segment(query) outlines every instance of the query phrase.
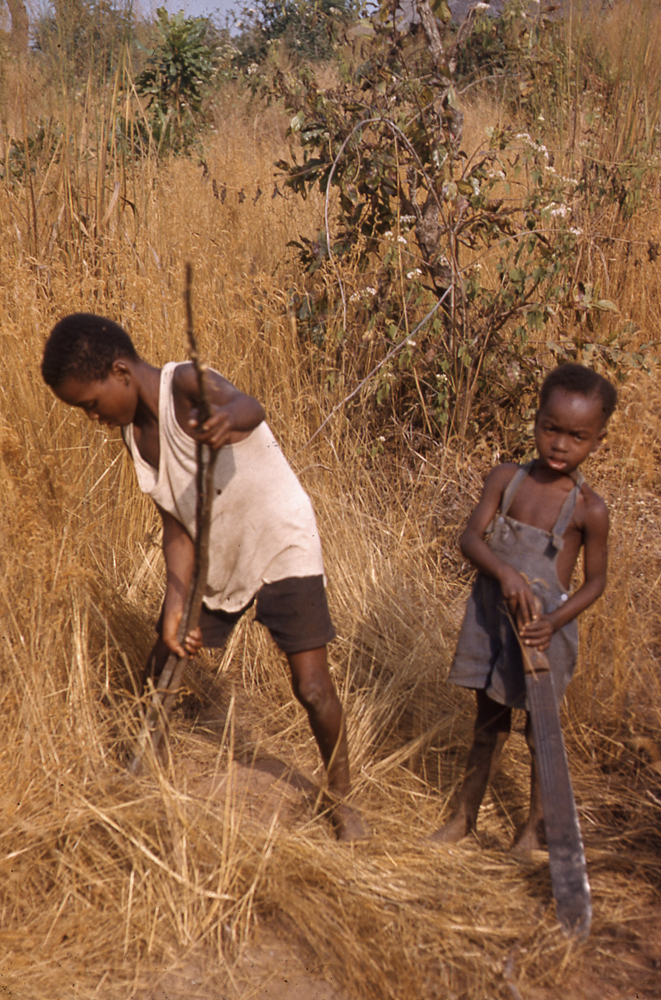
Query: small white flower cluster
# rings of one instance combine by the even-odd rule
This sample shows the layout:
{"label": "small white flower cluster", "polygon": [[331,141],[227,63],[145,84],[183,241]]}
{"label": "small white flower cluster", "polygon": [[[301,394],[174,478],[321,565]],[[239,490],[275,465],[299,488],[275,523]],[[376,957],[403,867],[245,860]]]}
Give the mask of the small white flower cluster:
{"label": "small white flower cluster", "polygon": [[368,286],[359,292],[355,292],[351,295],[349,299],[350,303],[355,303],[360,301],[361,299],[373,297],[377,295],[377,289],[370,286]]}
{"label": "small white flower cluster", "polygon": [[543,155],[548,161],[549,157],[548,150],[546,146],[536,140],[532,139],[530,135],[526,132],[522,132],[515,135],[515,139],[522,140],[534,151]]}
{"label": "small white flower cluster", "polygon": [[482,269],[482,264],[478,262],[474,262],[476,263],[472,264],[470,270],[474,272],[480,272]]}
{"label": "small white flower cluster", "polygon": [[490,7],[490,3],[479,2],[472,8],[477,12],[487,11]]}
{"label": "small white flower cluster", "polygon": [[552,202],[544,209],[554,218],[559,218],[566,219],[571,213],[571,208],[565,204]]}
{"label": "small white flower cluster", "polygon": [[253,75],[257,72],[259,68],[258,64],[254,63],[251,63],[247,69],[247,75]]}
{"label": "small white flower cluster", "polygon": [[488,172],[487,177],[494,179],[505,180],[506,176],[503,170],[499,169],[500,170],[493,170]]}
{"label": "small white flower cluster", "polygon": [[420,268],[414,268],[406,274],[407,279],[411,280],[418,276],[422,275],[422,272]]}
{"label": "small white flower cluster", "polygon": [[570,228],[569,231],[572,235],[578,236],[583,235],[583,230],[579,228],[573,227],[575,228]]}
{"label": "small white flower cluster", "polygon": [[416,221],[415,216],[411,215],[400,215],[400,223],[407,225],[414,223]]}

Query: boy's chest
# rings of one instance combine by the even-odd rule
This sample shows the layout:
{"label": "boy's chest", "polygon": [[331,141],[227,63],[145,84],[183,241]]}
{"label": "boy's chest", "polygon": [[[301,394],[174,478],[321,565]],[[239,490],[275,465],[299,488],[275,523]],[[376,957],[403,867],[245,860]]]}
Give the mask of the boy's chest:
{"label": "boy's chest", "polygon": [[133,434],[135,443],[142,458],[158,472],[160,456],[159,429],[157,425],[138,426],[134,425]]}
{"label": "boy's chest", "polygon": [[[566,484],[564,481],[557,485],[541,484],[537,482],[529,475],[516,493],[507,513],[515,520],[550,533],[554,530],[566,500],[574,487],[573,481],[568,478]],[[580,531],[579,516],[580,494],[567,531]]]}

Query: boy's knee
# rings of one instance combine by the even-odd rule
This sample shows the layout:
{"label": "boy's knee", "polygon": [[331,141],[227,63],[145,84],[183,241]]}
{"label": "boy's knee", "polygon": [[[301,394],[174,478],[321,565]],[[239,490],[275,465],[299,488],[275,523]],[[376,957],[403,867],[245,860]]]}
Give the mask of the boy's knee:
{"label": "boy's knee", "polygon": [[501,750],[509,737],[510,733],[509,727],[503,729],[493,725],[491,726],[485,726],[475,731],[474,740],[474,744],[479,747],[486,747]]}
{"label": "boy's knee", "polygon": [[293,679],[293,686],[295,695],[304,708],[315,713],[322,712],[330,704],[334,703],[336,696],[335,690],[329,677],[319,673]]}
{"label": "boy's knee", "polygon": [[479,691],[477,701],[477,713],[475,723],[475,734],[477,739],[482,733],[487,734],[489,740],[501,739],[503,743],[509,735],[511,727],[511,721],[512,709],[493,701],[484,692]]}

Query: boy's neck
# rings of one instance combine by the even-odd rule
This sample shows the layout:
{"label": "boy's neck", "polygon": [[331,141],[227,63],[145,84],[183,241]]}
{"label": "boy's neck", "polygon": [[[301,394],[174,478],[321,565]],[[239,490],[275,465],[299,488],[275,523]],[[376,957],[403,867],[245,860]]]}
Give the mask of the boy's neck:
{"label": "boy's neck", "polygon": [[133,378],[137,393],[138,401],[134,418],[134,424],[141,426],[158,421],[161,369],[152,365],[140,358],[135,362],[130,362],[131,377]]}

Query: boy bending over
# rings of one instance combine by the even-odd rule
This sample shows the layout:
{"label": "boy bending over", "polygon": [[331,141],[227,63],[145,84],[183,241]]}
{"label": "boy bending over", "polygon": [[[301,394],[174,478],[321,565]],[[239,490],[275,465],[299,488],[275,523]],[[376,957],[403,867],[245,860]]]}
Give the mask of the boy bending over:
{"label": "boy bending over", "polygon": [[[455,843],[474,829],[481,802],[510,731],[512,707],[527,708],[522,656],[507,610],[518,624],[524,644],[548,652],[556,697],[560,703],[574,670],[578,644],[577,616],[598,598],[605,588],[607,565],[608,512],[604,501],[586,485],[578,467],[600,446],[616,402],[616,389],[599,374],[578,364],[565,364],[552,371],[542,385],[535,425],[535,440],[538,457],[526,466],[502,463],[489,474],[481,497],[462,536],[461,551],[479,570],[468,604],[449,677],[452,682],[476,690],[477,708],[474,735],[457,809],[451,819],[431,837],[438,843]],[[514,846],[521,851],[540,848],[544,830],[530,717],[527,712],[525,732],[532,759],[530,815]],[[582,547],[584,555],[584,580],[574,594],[569,593],[572,574]],[[535,614],[533,594],[540,600],[543,614]]]}
{"label": "boy bending over", "polygon": [[[342,708],[328,671],[326,645],[335,635],[326,600],[321,547],[311,503],[267,426],[261,405],[214,371],[208,372],[212,415],[200,428],[196,418],[198,384],[193,364],[169,363],[159,370],[140,358],[124,328],[107,319],[84,313],[67,316],[54,327],[46,343],[42,365],[43,379],[63,402],[82,409],[90,419],[120,429],[135,464],[139,487],[155,501],[163,522],[163,548],[166,566],[166,590],[158,638],[150,658],[154,677],[158,678],[170,652],[193,655],[204,645],[221,649],[244,612],[255,602],[257,619],[265,625],[289,662],[294,694],[305,708],[327,772],[332,818],[339,839],[352,840],[366,835],[358,813],[346,802],[350,792],[347,740]],[[194,567],[196,440],[219,451],[215,469],[207,587],[199,627],[178,644],[177,635]]]}

